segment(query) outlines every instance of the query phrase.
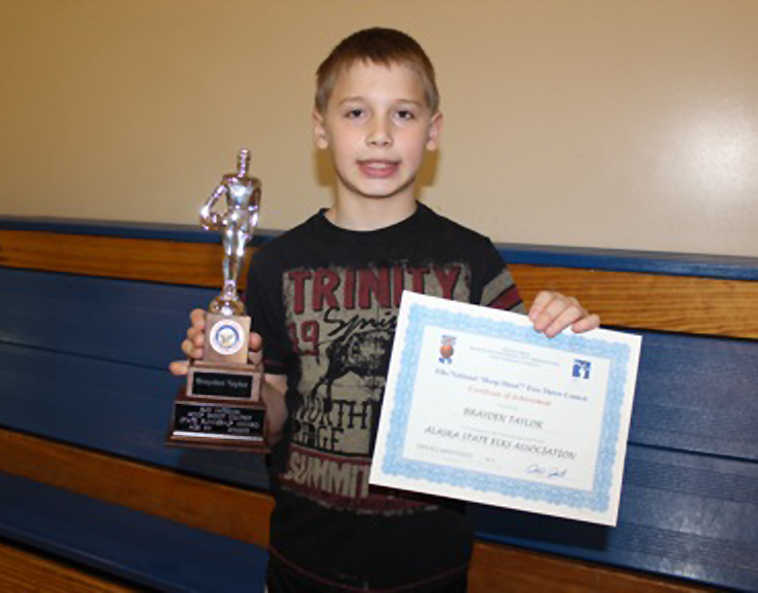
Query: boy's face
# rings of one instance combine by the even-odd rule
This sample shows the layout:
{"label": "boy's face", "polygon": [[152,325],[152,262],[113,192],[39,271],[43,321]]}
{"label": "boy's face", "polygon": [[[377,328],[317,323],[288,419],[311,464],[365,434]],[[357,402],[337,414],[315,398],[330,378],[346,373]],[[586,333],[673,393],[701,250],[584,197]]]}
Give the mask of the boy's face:
{"label": "boy's face", "polygon": [[442,118],[440,113],[431,113],[425,99],[424,87],[419,75],[409,67],[401,64],[394,64],[389,67],[369,62],[357,61],[338,75],[324,114],[314,111],[314,134],[316,145],[323,149],[330,148],[337,175],[337,199],[362,198],[413,198],[413,184],[422,161],[425,149],[436,150]]}

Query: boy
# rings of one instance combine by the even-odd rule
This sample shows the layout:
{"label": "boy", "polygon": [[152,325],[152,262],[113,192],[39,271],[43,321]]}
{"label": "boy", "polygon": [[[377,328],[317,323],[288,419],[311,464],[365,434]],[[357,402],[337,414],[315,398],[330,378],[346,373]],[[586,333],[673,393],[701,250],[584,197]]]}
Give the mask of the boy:
{"label": "boy", "polygon": [[[313,121],[315,146],[329,151],[338,177],[334,204],[265,246],[255,255],[249,276],[247,298],[254,329],[251,339],[252,358],[265,360],[266,441],[271,445],[272,488],[277,504],[272,516],[268,586],[270,592],[343,591],[464,592],[473,536],[458,501],[369,486],[367,479],[401,290],[405,289],[519,312],[523,307],[507,270],[490,240],[435,214],[414,198],[414,182],[425,151],[437,149],[442,122],[433,68],[422,48],[406,34],[386,29],[369,29],[354,34],[342,41],[319,67]],[[598,327],[598,317],[586,313],[575,300],[545,291],[537,297],[529,315],[536,329],[551,337],[570,325],[577,332]],[[203,311],[196,310],[182,348],[189,358],[202,356]],[[186,372],[186,363],[174,362],[171,367],[175,374]]]}

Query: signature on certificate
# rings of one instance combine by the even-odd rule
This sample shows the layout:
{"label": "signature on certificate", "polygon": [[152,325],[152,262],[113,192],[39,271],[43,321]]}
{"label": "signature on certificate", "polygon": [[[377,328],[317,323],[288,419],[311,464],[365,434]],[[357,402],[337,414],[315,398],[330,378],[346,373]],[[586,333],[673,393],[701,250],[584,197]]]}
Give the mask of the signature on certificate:
{"label": "signature on certificate", "polygon": [[526,473],[530,475],[544,477],[549,479],[564,478],[567,472],[567,468],[560,468],[553,466],[549,467],[534,463],[529,465],[526,469]]}

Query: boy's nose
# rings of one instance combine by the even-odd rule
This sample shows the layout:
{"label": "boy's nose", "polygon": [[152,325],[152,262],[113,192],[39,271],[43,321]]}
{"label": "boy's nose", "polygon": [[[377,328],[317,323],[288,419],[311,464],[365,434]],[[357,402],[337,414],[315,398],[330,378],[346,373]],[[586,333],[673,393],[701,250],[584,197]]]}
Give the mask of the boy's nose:
{"label": "boy's nose", "polygon": [[388,122],[378,119],[370,130],[366,140],[368,145],[375,146],[385,147],[392,145],[392,136]]}

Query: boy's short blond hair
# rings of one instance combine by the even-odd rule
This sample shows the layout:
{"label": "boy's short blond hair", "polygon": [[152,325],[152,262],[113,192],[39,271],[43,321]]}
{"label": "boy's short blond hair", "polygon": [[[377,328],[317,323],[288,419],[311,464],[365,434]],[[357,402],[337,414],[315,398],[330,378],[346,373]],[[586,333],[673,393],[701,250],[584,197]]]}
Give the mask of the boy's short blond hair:
{"label": "boy's short blond hair", "polygon": [[439,93],[436,85],[433,65],[420,44],[408,35],[398,30],[376,27],[359,31],[342,40],[319,66],[316,73],[317,79],[315,102],[316,109],[321,113],[325,113],[329,98],[334,87],[338,74],[358,60],[389,66],[393,64],[400,64],[408,66],[417,72],[421,78],[424,86],[427,105],[432,113],[436,113],[439,107]]}

